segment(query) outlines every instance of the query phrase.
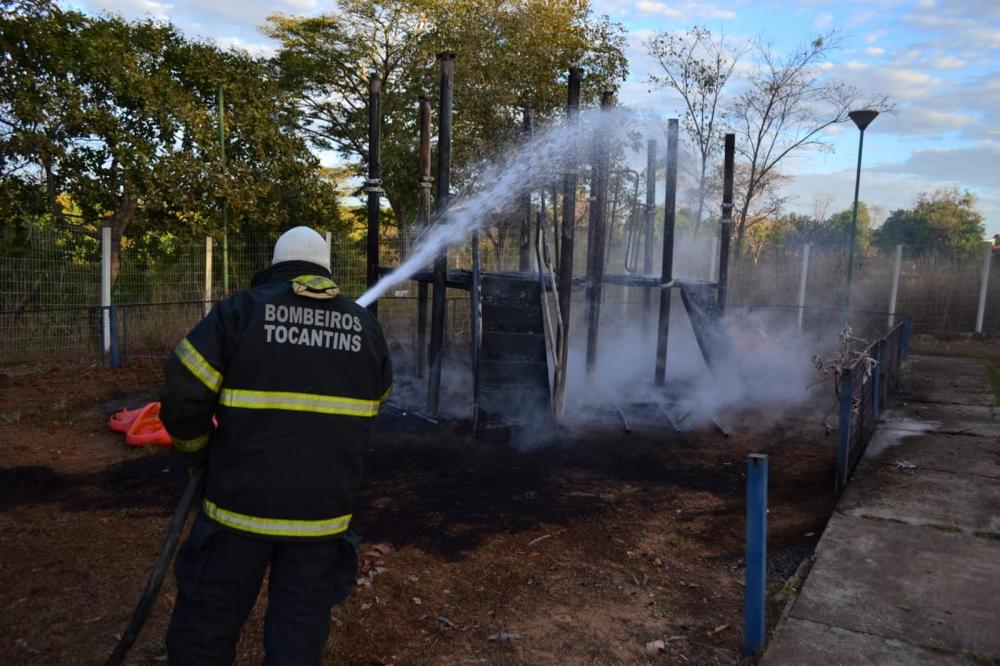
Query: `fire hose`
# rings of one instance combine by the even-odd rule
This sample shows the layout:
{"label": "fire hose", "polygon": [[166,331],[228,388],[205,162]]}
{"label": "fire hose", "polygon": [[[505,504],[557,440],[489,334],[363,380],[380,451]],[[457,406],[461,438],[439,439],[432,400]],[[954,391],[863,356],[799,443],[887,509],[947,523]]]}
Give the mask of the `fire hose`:
{"label": "fire hose", "polygon": [[107,662],[107,666],[116,666],[121,663],[138,636],[147,619],[160,590],[167,569],[175,554],[180,535],[189,514],[196,501],[201,496],[206,468],[202,467],[193,471],[176,509],[162,547],[158,555],[152,572],[141,597],[118,644]]}

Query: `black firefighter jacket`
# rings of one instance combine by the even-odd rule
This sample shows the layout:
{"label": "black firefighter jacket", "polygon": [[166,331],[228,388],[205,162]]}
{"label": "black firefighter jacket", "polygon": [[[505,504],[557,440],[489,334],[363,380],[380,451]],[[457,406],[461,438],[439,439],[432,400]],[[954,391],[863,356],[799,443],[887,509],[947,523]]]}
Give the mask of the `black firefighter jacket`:
{"label": "black firefighter jacket", "polygon": [[381,328],[370,312],[342,295],[323,268],[311,263],[292,261],[277,264],[255,276],[252,287],[224,299],[183,339],[165,364],[165,384],[161,392],[161,419],[188,466],[208,464],[204,511],[208,517],[227,528],[267,538],[289,540],[334,538],[349,527],[353,499],[360,483],[360,455],[370,436],[373,420],[392,387],[391,362]]}

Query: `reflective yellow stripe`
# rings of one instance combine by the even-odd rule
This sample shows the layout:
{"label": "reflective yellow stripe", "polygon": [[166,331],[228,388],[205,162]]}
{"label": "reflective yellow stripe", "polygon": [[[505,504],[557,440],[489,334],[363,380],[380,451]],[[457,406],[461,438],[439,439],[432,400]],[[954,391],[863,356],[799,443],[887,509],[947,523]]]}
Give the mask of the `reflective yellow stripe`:
{"label": "reflective yellow stripe", "polygon": [[214,393],[218,392],[222,382],[222,376],[198,351],[185,337],[176,348],[175,353],[184,366],[200,381],[210,390]]}
{"label": "reflective yellow stripe", "polygon": [[379,397],[379,402],[385,401],[393,391],[394,387],[393,385],[390,385],[383,394]]}
{"label": "reflective yellow stripe", "polygon": [[292,279],[292,286],[295,294],[312,298],[323,299],[329,299],[334,297],[339,294],[339,287],[331,279],[324,276],[316,275],[302,275]]}
{"label": "reflective yellow stripe", "polygon": [[337,287],[336,283],[331,279],[320,275],[302,275],[291,280],[294,282],[308,287],[312,289],[323,290]]}
{"label": "reflective yellow stripe", "polygon": [[223,390],[220,396],[220,404],[230,407],[250,409],[270,409],[312,412],[324,414],[357,416],[362,417],[375,417],[378,412],[380,400],[367,400],[318,394],[234,389],[227,388]]}
{"label": "reflective yellow stripe", "polygon": [[257,517],[238,513],[221,508],[206,498],[202,504],[206,515],[220,524],[239,530],[263,535],[297,537],[319,537],[335,535],[347,530],[352,516],[348,515],[322,520],[298,520]]}
{"label": "reflective yellow stripe", "polygon": [[174,447],[180,451],[186,453],[193,453],[201,450],[207,446],[209,441],[209,432],[200,436],[186,440],[171,436],[171,441]]}

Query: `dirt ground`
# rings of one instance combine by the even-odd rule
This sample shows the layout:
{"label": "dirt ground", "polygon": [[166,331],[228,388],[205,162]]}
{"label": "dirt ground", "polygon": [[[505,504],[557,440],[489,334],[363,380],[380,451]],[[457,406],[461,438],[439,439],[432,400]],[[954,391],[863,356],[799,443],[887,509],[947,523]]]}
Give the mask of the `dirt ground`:
{"label": "dirt ground", "polygon": [[[332,612],[333,626],[327,648],[329,663],[372,664],[740,663],[742,642],[745,455],[755,451],[769,454],[769,612],[778,614],[785,580],[809,557],[833,507],[833,438],[822,424],[822,405],[833,403],[827,386],[821,402],[765,426],[759,415],[746,415],[728,438],[715,431],[676,434],[660,428],[636,427],[627,435],[620,423],[574,429],[549,448],[528,453],[471,441],[467,422],[433,424],[396,413],[379,416],[376,436],[365,457],[366,478],[352,527],[362,538],[362,575],[357,593]],[[104,424],[111,411],[152,400],[161,377],[158,361],[140,360],[127,369],[20,367],[0,371],[0,664],[97,664],[106,660],[138,599],[187,476],[166,448],[131,449]],[[163,638],[173,599],[174,581],[170,576],[128,663],[164,663]],[[262,663],[263,595],[240,641],[237,664]],[[649,657],[643,647],[656,638],[665,641],[666,651]]]}

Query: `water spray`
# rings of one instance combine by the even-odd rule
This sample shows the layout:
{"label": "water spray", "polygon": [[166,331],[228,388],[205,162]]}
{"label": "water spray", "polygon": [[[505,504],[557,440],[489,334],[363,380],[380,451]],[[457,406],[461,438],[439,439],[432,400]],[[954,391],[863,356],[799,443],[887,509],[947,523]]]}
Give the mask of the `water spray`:
{"label": "water spray", "polygon": [[596,134],[609,143],[623,142],[630,132],[638,131],[651,137],[660,132],[662,125],[658,120],[623,109],[607,109],[603,111],[580,112],[579,125],[565,122],[534,133],[532,137],[481,168],[475,181],[481,185],[452,198],[448,206],[433,217],[427,233],[407,259],[356,300],[359,304],[366,307],[389,290],[426,268],[446,248],[463,242],[473,230],[482,229],[492,214],[510,207],[518,202],[524,190],[537,189],[548,183],[553,171],[563,169],[582,147],[589,146]]}

